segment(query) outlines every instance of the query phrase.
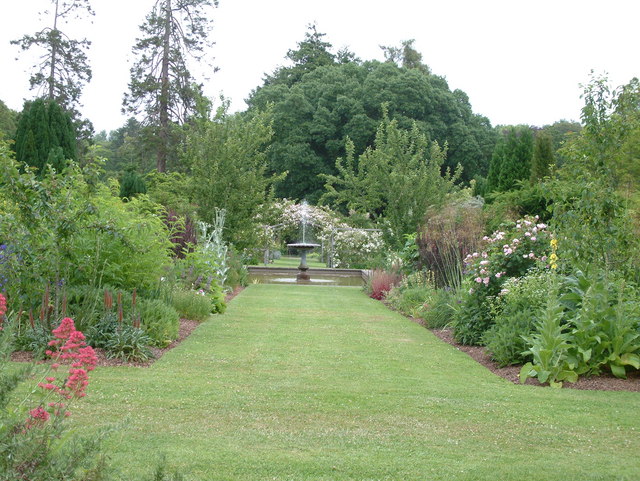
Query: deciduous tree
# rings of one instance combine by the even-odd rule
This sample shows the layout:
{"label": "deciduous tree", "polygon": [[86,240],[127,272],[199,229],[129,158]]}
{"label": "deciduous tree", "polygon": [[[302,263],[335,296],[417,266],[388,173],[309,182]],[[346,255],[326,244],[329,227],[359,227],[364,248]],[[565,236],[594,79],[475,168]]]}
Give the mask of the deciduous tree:
{"label": "deciduous tree", "polygon": [[415,124],[410,130],[400,128],[397,120],[390,120],[385,114],[378,128],[373,146],[369,147],[356,160],[352,141],[347,143],[347,154],[344,159],[340,158],[335,162],[338,175],[323,175],[327,191],[321,199],[337,207],[371,215],[381,225],[388,226],[388,242],[399,248],[404,242],[404,235],[416,232],[429,207],[442,205],[446,196],[456,190],[455,183],[461,172],[441,174],[447,150],[446,144],[442,147],[436,142],[430,142]]}
{"label": "deciduous tree", "polygon": [[283,177],[268,176],[266,154],[273,133],[270,112],[254,113],[250,115],[235,114],[230,115],[223,107],[213,120],[200,120],[190,129],[187,138],[186,159],[192,170],[190,194],[197,205],[199,217],[206,222],[213,224],[215,219],[215,208],[225,209],[227,214],[225,225],[226,239],[241,249],[255,245],[258,229],[256,223],[256,215],[271,199],[273,192],[273,184]]}

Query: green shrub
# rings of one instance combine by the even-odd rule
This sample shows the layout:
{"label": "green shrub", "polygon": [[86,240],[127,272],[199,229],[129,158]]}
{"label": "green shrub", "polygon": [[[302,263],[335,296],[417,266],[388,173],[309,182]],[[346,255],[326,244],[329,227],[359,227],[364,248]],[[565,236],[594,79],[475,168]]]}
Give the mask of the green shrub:
{"label": "green shrub", "polygon": [[172,305],[178,313],[179,317],[191,320],[204,321],[214,312],[215,307],[210,296],[203,291],[181,291],[174,292],[173,296]]}
{"label": "green shrub", "polygon": [[117,328],[107,339],[104,347],[109,358],[119,359],[126,362],[136,361],[143,362],[152,358],[153,354],[149,348],[153,341],[143,330],[132,326],[122,325]]}
{"label": "green shrub", "polygon": [[[67,289],[66,294],[68,315],[76,320],[76,325],[85,332],[90,333],[94,324],[104,321],[105,316],[115,320],[118,309],[118,298],[122,308],[122,319],[125,324],[132,325],[139,312],[137,306],[134,313],[133,300],[133,293],[122,289],[116,289],[110,286],[96,287],[85,285]],[[111,298],[110,307],[105,306],[106,301],[105,296]],[[138,302],[142,299],[137,295]]]}
{"label": "green shrub", "polygon": [[430,303],[435,291],[433,284],[433,278],[431,273],[420,271],[406,276],[394,287],[389,291],[385,298],[390,306],[406,315],[416,317],[420,317],[420,311],[425,305]]}
{"label": "green shrub", "polygon": [[419,311],[420,316],[425,322],[428,328],[435,329],[445,328],[451,324],[455,315],[455,305],[458,301],[455,291],[448,289],[435,289],[429,303],[422,306]]}
{"label": "green shrub", "polygon": [[106,313],[100,317],[98,321],[91,325],[86,331],[87,344],[95,348],[99,348],[106,349],[109,342],[116,332],[119,326],[116,313],[110,312],[111,313]]}
{"label": "green shrub", "polygon": [[48,343],[52,338],[50,330],[39,324],[35,324],[33,327],[29,326],[21,326],[17,329],[14,345],[17,350],[23,350],[32,352],[34,359],[43,359],[45,356],[45,352],[48,348]]}
{"label": "green shrub", "polygon": [[519,364],[530,360],[530,355],[523,354],[529,347],[522,336],[530,336],[534,330],[536,320],[538,313],[529,308],[514,312],[509,315],[502,315],[497,317],[494,325],[485,334],[483,340],[494,361],[496,361],[501,367],[512,364]]}
{"label": "green shrub", "polygon": [[495,317],[495,324],[484,334],[483,341],[495,361],[502,365],[522,363],[531,359],[523,353],[528,347],[523,337],[532,335],[535,323],[545,306],[546,301],[550,294],[549,287],[554,281],[555,273],[543,270],[522,278],[512,278],[506,281],[500,295],[496,297],[491,307]]}
{"label": "green shrub", "polygon": [[98,181],[98,166],[90,164],[81,168],[72,162],[62,173],[47,172],[38,177],[14,160],[6,143],[0,143],[0,203],[1,207],[0,242],[12,254],[3,258],[2,276],[6,277],[5,288],[8,295],[20,307],[27,310],[38,305],[44,285],[97,286],[107,284],[130,291],[134,288],[145,289],[155,285],[171,261],[170,233],[163,222],[163,208],[142,195],[125,203],[107,186]]}
{"label": "green shrub", "polygon": [[534,218],[528,217],[506,226],[502,230],[494,232],[492,236],[485,236],[486,245],[482,252],[475,252],[465,257],[466,271],[466,281],[464,285],[462,303],[456,311],[455,328],[455,337],[457,341],[466,344],[480,344],[484,333],[493,325],[495,314],[491,306],[493,299],[499,295],[506,280],[510,278],[523,276],[538,263],[546,263],[550,246],[547,226]]}
{"label": "green shrub", "polygon": [[234,250],[229,250],[227,264],[229,269],[227,275],[226,283],[225,287],[229,287],[233,289],[240,286],[244,287],[248,285],[249,281],[249,274],[242,255],[241,255]]}
{"label": "green shrub", "polygon": [[627,284],[624,279],[615,279],[605,272],[598,272],[591,275],[579,271],[565,279],[565,289],[569,290],[560,298],[567,311],[565,313],[570,341],[567,359],[568,367],[579,375],[588,374],[599,374],[603,368],[609,368],[614,375],[622,378],[626,377],[626,368],[640,369],[640,304],[636,288]]}
{"label": "green shrub", "polygon": [[177,338],[179,330],[179,316],[176,310],[171,306],[166,304],[160,300],[153,300],[141,299],[138,303],[138,312],[140,316],[143,330],[152,340],[154,344],[163,347],[167,345],[173,340]]}
{"label": "green shrub", "polygon": [[135,167],[128,167],[122,178],[119,195],[125,202],[139,194],[146,194],[147,190],[147,186],[142,176],[135,171]]}

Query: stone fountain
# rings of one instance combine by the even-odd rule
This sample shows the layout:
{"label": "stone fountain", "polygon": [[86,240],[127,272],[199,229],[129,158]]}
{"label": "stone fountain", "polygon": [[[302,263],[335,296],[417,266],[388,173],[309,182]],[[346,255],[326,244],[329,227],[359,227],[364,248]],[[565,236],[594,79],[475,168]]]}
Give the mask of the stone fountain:
{"label": "stone fountain", "polygon": [[301,257],[301,261],[298,267],[299,271],[296,277],[296,281],[302,283],[310,281],[310,277],[307,271],[309,268],[306,261],[306,257],[307,253],[320,245],[315,243],[307,242],[307,204],[305,200],[302,204],[301,225],[302,234],[300,242],[287,244],[288,247],[297,249],[300,253]]}

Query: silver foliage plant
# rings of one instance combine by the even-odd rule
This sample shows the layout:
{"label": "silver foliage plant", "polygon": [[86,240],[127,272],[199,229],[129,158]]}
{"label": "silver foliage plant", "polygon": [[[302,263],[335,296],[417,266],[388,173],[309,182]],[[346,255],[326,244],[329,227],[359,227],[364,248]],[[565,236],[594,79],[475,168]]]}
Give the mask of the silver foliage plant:
{"label": "silver foliage plant", "polygon": [[228,259],[228,246],[223,239],[223,232],[226,214],[226,210],[215,208],[215,219],[213,225],[201,221],[198,222],[199,236],[198,248],[207,260],[207,264],[211,265],[215,273],[215,277],[220,286],[224,286],[227,278],[227,273],[229,269],[227,261]]}

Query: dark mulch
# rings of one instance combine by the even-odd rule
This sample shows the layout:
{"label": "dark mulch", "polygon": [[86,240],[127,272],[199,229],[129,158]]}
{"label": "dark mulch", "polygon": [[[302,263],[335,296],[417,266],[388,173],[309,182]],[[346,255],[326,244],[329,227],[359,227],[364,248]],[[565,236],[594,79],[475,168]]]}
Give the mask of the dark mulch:
{"label": "dark mulch", "polygon": [[[99,349],[95,349],[98,359],[97,366],[119,366],[142,367],[148,367],[163,356],[167,352],[177,346],[193,332],[197,328],[200,322],[186,319],[180,319],[180,324],[178,338],[164,348],[151,347],[153,358],[145,362],[128,362],[117,359],[111,359],[107,358],[103,350]],[[17,362],[33,362],[32,352],[24,351],[17,351],[11,354],[11,360]],[[229,302],[245,288],[237,287],[234,291],[226,295],[225,302]]]}
{"label": "dark mulch", "polygon": [[[449,329],[432,329],[431,332],[445,342],[450,344],[459,350],[464,352],[477,362],[481,364],[495,374],[514,383],[519,383],[519,378],[520,366],[512,366],[500,367],[493,361],[485,348],[476,346],[466,346],[456,343],[453,337],[453,331]],[[629,373],[627,379],[619,379],[610,374],[604,374],[587,378],[581,378],[575,383],[563,382],[563,387],[575,389],[588,390],[631,391],[640,392],[640,371],[636,370]],[[528,379],[526,384],[541,386],[535,379]]]}

